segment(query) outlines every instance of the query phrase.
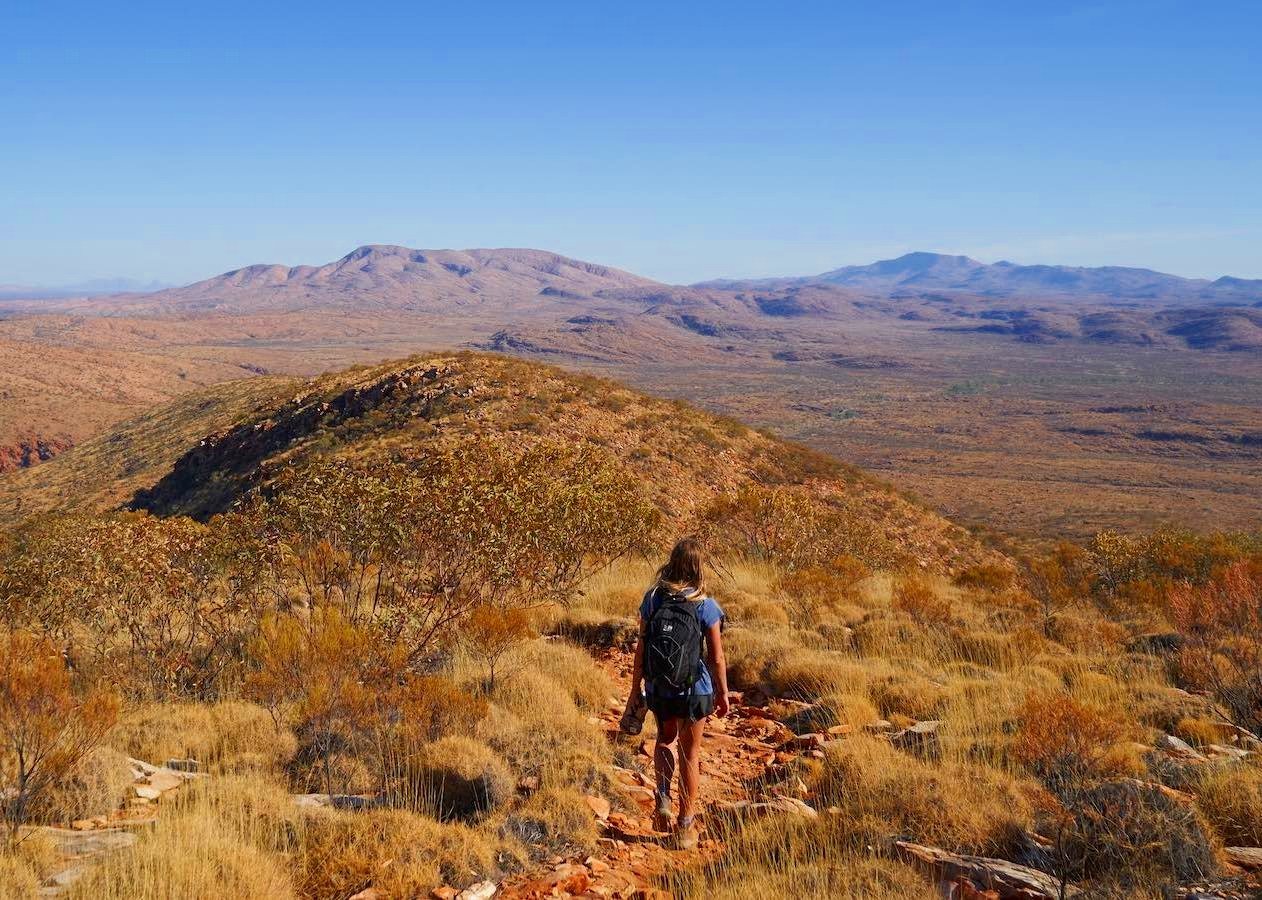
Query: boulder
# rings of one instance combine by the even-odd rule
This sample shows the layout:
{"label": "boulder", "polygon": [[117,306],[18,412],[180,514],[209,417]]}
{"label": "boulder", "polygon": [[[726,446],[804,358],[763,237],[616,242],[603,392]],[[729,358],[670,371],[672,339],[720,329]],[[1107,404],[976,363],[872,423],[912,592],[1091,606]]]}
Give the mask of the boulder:
{"label": "boulder", "polygon": [[144,780],[146,784],[155,788],[161,793],[176,789],[181,786],[189,779],[193,777],[191,773],[165,768],[158,768],[148,774]]}
{"label": "boulder", "polygon": [[[1056,900],[1060,894],[1060,884],[1057,879],[1041,871],[1004,860],[956,854],[937,848],[921,845],[906,841],[894,841],[894,849],[899,858],[924,872],[946,887],[967,878],[973,890],[983,893],[991,892],[1000,900]],[[1078,896],[1082,891],[1068,886],[1064,892],[1067,897]]]}
{"label": "boulder", "polygon": [[1195,803],[1195,796],[1189,793],[1172,788],[1166,785],[1142,780],[1137,778],[1125,778],[1121,780],[1138,788],[1142,791],[1159,793],[1179,804],[1190,806]]}
{"label": "boulder", "polygon": [[1236,747],[1217,744],[1212,744],[1205,748],[1208,755],[1213,758],[1235,761],[1242,761],[1251,755],[1251,751]]}
{"label": "boulder", "polygon": [[808,752],[814,750],[823,750],[826,740],[822,733],[814,733],[796,735],[784,743],[781,748],[787,751]]}
{"label": "boulder", "polygon": [[127,762],[134,772],[139,773],[135,776],[138,778],[156,771],[157,767],[144,761],[128,757]]}
{"label": "boulder", "polygon": [[980,889],[970,878],[959,878],[943,886],[947,900],[999,900],[999,895],[997,891]]}
{"label": "boulder", "polygon": [[1165,752],[1180,758],[1198,761],[1204,761],[1205,757],[1189,744],[1176,736],[1164,733],[1157,741],[1157,747]]}
{"label": "boulder", "polygon": [[774,699],[772,695],[763,685],[759,684],[754,686],[743,692],[742,699],[742,706],[765,708]]}
{"label": "boulder", "polygon": [[1262,847],[1227,847],[1224,852],[1227,859],[1231,863],[1242,868],[1252,870],[1262,870]]}
{"label": "boulder", "polygon": [[890,736],[891,744],[898,749],[921,756],[934,757],[940,755],[941,749],[940,735],[941,721],[937,720],[926,720],[917,723]]}
{"label": "boulder", "polygon": [[136,797],[147,802],[157,801],[162,796],[162,791],[157,787],[148,784],[138,783],[132,785],[132,790]]}

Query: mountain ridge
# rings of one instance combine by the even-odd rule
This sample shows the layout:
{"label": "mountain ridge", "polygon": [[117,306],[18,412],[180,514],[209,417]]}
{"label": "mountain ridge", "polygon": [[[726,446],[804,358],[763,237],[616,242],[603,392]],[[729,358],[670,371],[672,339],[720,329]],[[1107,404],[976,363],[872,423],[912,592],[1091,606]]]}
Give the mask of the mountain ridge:
{"label": "mountain ridge", "polygon": [[720,279],[698,283],[695,287],[713,287],[727,290],[809,284],[833,284],[891,297],[907,291],[954,291],[993,297],[1076,297],[1122,301],[1147,301],[1171,305],[1208,303],[1262,305],[1262,280],[1225,276],[1216,279],[1188,278],[1139,267],[1113,266],[1090,267],[1041,264],[1020,264],[1005,260],[987,264],[967,256],[915,251],[897,257],[862,265],[843,266],[816,275],[757,279]]}

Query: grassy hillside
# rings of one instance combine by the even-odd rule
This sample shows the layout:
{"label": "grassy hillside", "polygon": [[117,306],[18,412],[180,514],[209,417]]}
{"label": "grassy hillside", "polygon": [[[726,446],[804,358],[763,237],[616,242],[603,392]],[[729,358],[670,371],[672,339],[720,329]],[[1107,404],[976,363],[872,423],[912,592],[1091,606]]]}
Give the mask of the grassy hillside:
{"label": "grassy hillside", "polygon": [[25,517],[43,512],[114,508],[128,502],[136,490],[158,481],[181,455],[206,435],[227,428],[291,388],[288,378],[263,377],[229,382],[189,394],[115,426],[45,464],[5,474],[0,480],[0,525],[11,525]]}
{"label": "grassy hillside", "polygon": [[164,515],[181,514],[202,518],[224,511],[247,494],[269,491],[279,479],[318,461],[376,462],[419,458],[436,448],[456,448],[481,439],[505,439],[522,448],[545,441],[610,452],[678,528],[696,527],[699,513],[716,498],[756,486],[794,491],[851,510],[856,526],[900,560],[919,567],[951,572],[988,558],[988,553],[960,528],[854,469],[807,449],[682,403],[649,397],[613,382],[497,355],[464,352],[354,368],[304,381],[265,379],[234,382],[157,409],[43,465],[0,482],[0,521],[14,522],[24,514],[51,509],[103,509],[134,498],[134,506]]}
{"label": "grassy hillside", "polygon": [[[1109,533],[1036,559],[1013,561],[859,471],[731,421],[608,382],[490,354],[425,356],[298,381],[250,382],[154,412],[96,448],[83,446],[43,467],[45,504],[64,507],[0,532],[0,818],[0,898],[27,897],[79,866],[71,898],[383,898],[433,896],[648,896],[664,887],[678,896],[984,897],[992,885],[1007,897],[1256,896],[1244,866],[1262,843],[1262,536],[1161,531],[1142,538]],[[692,531],[710,547],[709,589],[724,608],[733,716],[707,724],[701,848],[680,852],[651,827],[652,745],[617,735],[618,710],[627,693],[636,608],[667,543]],[[107,511],[132,490],[133,511]]]}

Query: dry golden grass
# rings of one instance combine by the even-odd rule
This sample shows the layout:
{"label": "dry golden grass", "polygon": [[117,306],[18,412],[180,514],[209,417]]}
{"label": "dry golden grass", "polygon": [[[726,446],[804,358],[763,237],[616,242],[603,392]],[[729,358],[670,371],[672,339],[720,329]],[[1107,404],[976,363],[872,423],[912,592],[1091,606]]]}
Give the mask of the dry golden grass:
{"label": "dry golden grass", "polygon": [[294,736],[278,726],[266,709],[243,701],[224,701],[213,704],[181,703],[146,704],[127,711],[112,735],[111,744],[132,757],[159,764],[170,758],[193,758],[201,763],[205,772],[222,773],[275,770],[293,758],[297,745]]}
{"label": "dry golden grass", "polygon": [[15,847],[0,841],[0,900],[34,900],[37,896],[43,877],[50,872],[56,857],[56,849],[49,838],[38,831],[25,831]]}
{"label": "dry golden grass", "polygon": [[40,879],[35,869],[19,855],[10,852],[0,851],[0,900],[32,900],[39,895]]}
{"label": "dry golden grass", "polygon": [[1230,727],[1219,721],[1201,717],[1190,716],[1179,719],[1172,731],[1175,735],[1195,746],[1203,746],[1228,742],[1233,731]]}
{"label": "dry golden grass", "polygon": [[81,760],[65,777],[57,779],[38,798],[31,815],[34,820],[57,824],[109,813],[122,805],[133,782],[132,770],[126,755],[110,747],[98,747]]}
{"label": "dry golden grass", "polygon": [[1193,783],[1199,809],[1225,843],[1230,846],[1262,846],[1262,769],[1256,764],[1237,764],[1212,768]]}
{"label": "dry golden grass", "polygon": [[281,787],[259,776],[210,780],[187,788],[163,812],[159,825],[142,833],[135,848],[104,857],[74,884],[67,896],[76,900],[139,898],[143,900],[209,900],[228,896],[257,900],[296,896],[285,852],[294,846],[301,822],[289,796]]}
{"label": "dry golden grass", "polygon": [[500,872],[498,858],[513,859],[512,850],[493,834],[461,825],[441,823],[425,816],[400,810],[381,810],[365,812],[322,812],[311,815],[304,824],[299,851],[296,855],[294,880],[301,896],[315,898],[345,898],[371,885],[388,897],[427,896],[431,889],[443,883],[465,885]]}
{"label": "dry golden grass", "polygon": [[524,802],[517,806],[505,819],[503,830],[539,856],[555,853],[593,850],[598,834],[595,822],[582,794],[575,790],[566,788],[547,788],[535,792]]}
{"label": "dry golden grass", "polygon": [[920,873],[898,862],[871,856],[865,847],[855,845],[855,836],[847,831],[845,823],[834,815],[815,821],[772,819],[746,824],[739,832],[726,835],[728,846],[724,856],[707,865],[679,871],[668,876],[665,884],[679,897],[722,898],[726,900],[759,900],[766,897],[834,897],[850,900],[930,900],[940,895]]}
{"label": "dry golden grass", "polygon": [[1016,849],[1033,816],[1032,800],[1038,791],[1035,785],[987,765],[950,762],[930,763],[895,750],[885,740],[856,736],[831,746],[814,788],[821,806],[838,805],[838,827],[862,845],[892,834],[908,835],[917,841],[962,852],[1002,857]]}
{"label": "dry golden grass", "polygon": [[504,806],[512,796],[514,781],[510,768],[499,755],[484,743],[469,737],[448,736],[421,748],[400,762],[387,787],[387,792],[393,805],[425,811],[442,820],[475,821]]}

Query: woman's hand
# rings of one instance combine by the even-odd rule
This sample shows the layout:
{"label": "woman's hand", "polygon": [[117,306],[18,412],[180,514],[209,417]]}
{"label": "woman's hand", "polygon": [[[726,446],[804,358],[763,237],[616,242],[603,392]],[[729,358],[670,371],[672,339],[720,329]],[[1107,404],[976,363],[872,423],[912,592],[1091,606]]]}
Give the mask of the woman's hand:
{"label": "woman's hand", "polygon": [[726,691],[717,693],[714,713],[716,717],[723,718],[730,712],[730,702],[728,693]]}

